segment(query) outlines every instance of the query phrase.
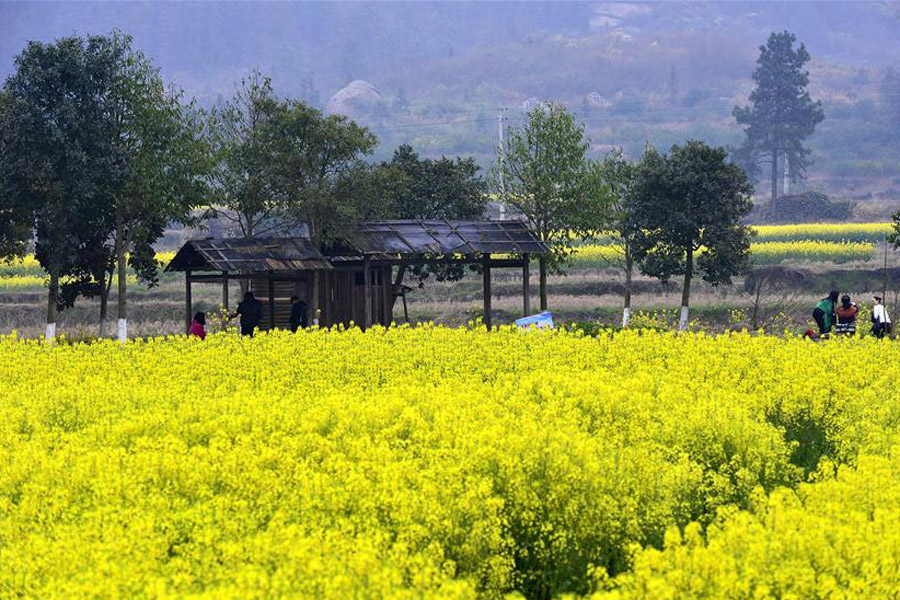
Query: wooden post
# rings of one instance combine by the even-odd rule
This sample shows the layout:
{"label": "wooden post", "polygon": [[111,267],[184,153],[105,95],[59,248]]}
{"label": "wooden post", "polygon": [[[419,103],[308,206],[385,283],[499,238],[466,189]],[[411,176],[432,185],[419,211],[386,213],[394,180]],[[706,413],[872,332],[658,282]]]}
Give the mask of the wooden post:
{"label": "wooden post", "polygon": [[491,303],[492,299],[491,286],[491,278],[489,262],[490,260],[490,254],[483,254],[483,291],[484,313],[483,321],[487,328],[491,329],[492,325],[491,316]]}
{"label": "wooden post", "polygon": [[227,271],[223,271],[222,275],[223,279],[222,298],[222,304],[227,311],[229,307],[229,280]]}
{"label": "wooden post", "polygon": [[393,304],[392,291],[392,267],[388,266],[382,268],[382,294],[383,308],[382,312],[383,318],[383,323],[385,327],[390,326],[392,321]]}
{"label": "wooden post", "polygon": [[327,327],[331,325],[330,318],[331,320],[333,312],[332,301],[332,281],[331,274],[328,270],[323,270],[321,275],[322,281],[322,285],[324,289],[324,302],[322,302],[321,311],[320,326]]}
{"label": "wooden post", "polygon": [[528,253],[523,253],[523,316],[527,316],[531,313],[530,302],[530,257]]}
{"label": "wooden post", "polygon": [[192,297],[191,274],[191,270],[185,270],[185,321],[186,333],[189,333],[192,320]]}
{"label": "wooden post", "polygon": [[269,331],[273,331],[275,328],[275,285],[273,277],[273,273],[269,270],[268,275],[268,289],[269,311]]}
{"label": "wooden post", "polygon": [[365,330],[372,324],[372,300],[371,277],[370,257],[366,256],[364,259],[363,269],[364,273],[364,293],[365,307],[363,324],[362,328]]}

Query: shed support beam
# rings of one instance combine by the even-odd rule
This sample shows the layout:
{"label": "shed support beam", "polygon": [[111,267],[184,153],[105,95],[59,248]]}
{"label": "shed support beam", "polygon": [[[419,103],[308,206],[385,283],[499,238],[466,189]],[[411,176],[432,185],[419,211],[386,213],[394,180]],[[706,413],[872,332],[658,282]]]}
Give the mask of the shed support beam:
{"label": "shed support beam", "polygon": [[273,331],[275,328],[275,283],[271,270],[268,274],[268,290],[269,312],[269,331]]}
{"label": "shed support beam", "polygon": [[484,314],[483,321],[486,327],[490,330],[492,326],[491,313],[492,308],[491,305],[492,300],[490,262],[490,254],[484,254],[483,275],[483,290]]}
{"label": "shed support beam", "polygon": [[[332,317],[333,312],[332,297],[332,279],[329,271],[323,271],[320,276],[321,278],[321,283],[324,289],[324,300],[322,303],[320,315],[319,324],[324,327],[330,326],[330,320]],[[315,277],[317,273],[313,272],[313,277]]]}
{"label": "shed support beam", "polygon": [[227,271],[223,271],[222,276],[223,285],[222,292],[222,303],[226,311],[229,307],[229,280]]}
{"label": "shed support beam", "polygon": [[393,276],[392,268],[390,266],[382,268],[382,309],[383,323],[386,328],[391,325],[393,318],[392,286]]}
{"label": "shed support beam", "polygon": [[364,296],[365,306],[363,324],[363,330],[367,329],[372,324],[372,308],[371,263],[370,259],[367,255],[364,260],[363,270],[364,278]]}
{"label": "shed support beam", "polygon": [[185,270],[185,332],[189,334],[192,320],[192,279],[190,270]]}
{"label": "shed support beam", "polygon": [[523,316],[527,316],[531,313],[530,298],[530,257],[528,253],[523,253]]}

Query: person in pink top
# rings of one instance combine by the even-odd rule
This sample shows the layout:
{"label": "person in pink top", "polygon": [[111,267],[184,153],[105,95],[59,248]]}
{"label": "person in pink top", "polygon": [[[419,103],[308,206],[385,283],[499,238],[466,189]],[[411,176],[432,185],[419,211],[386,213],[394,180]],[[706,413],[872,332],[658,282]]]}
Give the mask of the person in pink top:
{"label": "person in pink top", "polygon": [[189,329],[189,336],[194,336],[198,337],[202,340],[204,340],[206,336],[205,325],[206,324],[205,313],[201,311],[196,313]]}

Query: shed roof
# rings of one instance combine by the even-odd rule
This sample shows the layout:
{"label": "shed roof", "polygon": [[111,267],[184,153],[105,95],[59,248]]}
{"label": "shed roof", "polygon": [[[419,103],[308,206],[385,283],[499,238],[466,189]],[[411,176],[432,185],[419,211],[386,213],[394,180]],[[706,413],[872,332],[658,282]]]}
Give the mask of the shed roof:
{"label": "shed roof", "polygon": [[436,220],[431,221],[397,220],[365,222],[358,224],[353,234],[335,247],[327,258],[322,254],[305,237],[200,239],[188,241],[178,252],[166,268],[166,272],[181,271],[210,271],[246,274],[282,271],[317,270],[334,269],[332,263],[347,263],[361,260],[365,257],[388,261],[432,255],[447,256],[494,254],[542,254],[550,252],[547,245],[539,240],[523,221],[458,221]]}
{"label": "shed roof", "polygon": [[332,259],[347,259],[353,255],[384,256],[435,255],[512,254],[541,254],[550,252],[548,246],[540,241],[523,221],[459,221],[437,220],[393,220],[365,222],[359,224],[354,232],[346,242],[351,247],[336,252]]}
{"label": "shed roof", "polygon": [[166,268],[166,272],[179,271],[214,271],[246,274],[273,271],[326,270],[333,268],[329,261],[306,238],[292,237],[290,238],[247,238],[201,239],[188,241],[177,253]]}

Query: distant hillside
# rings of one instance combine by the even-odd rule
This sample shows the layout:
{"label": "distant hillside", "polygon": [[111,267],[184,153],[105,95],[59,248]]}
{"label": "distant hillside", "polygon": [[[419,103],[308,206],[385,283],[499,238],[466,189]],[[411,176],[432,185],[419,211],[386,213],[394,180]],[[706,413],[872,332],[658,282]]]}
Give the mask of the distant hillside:
{"label": "distant hillside", "polygon": [[[231,94],[236,81],[255,66],[272,76],[276,90],[325,108],[330,98],[352,81],[361,81],[331,104],[371,127],[383,142],[375,157],[386,157],[398,143],[409,142],[425,155],[472,154],[486,167],[493,160],[499,110],[504,107],[508,125],[521,122],[524,110],[542,101],[564,102],[581,116],[598,153],[611,146],[621,146],[637,156],[647,141],[664,147],[692,136],[729,146],[740,143],[741,133],[731,117],[732,106],[746,101],[758,48],[773,29],[794,31],[812,53],[812,91],[825,102],[826,119],[810,142],[816,162],[810,172],[810,185],[841,196],[886,203],[900,198],[900,128],[900,85],[892,91],[884,83],[900,52],[900,10],[897,2],[407,2],[135,2],[0,2],[0,77],[12,72],[14,57],[29,39],[49,40],[71,33],[104,33],[115,27],[131,34],[169,79],[207,106]],[[374,91],[358,97],[350,93],[368,86]]]}

